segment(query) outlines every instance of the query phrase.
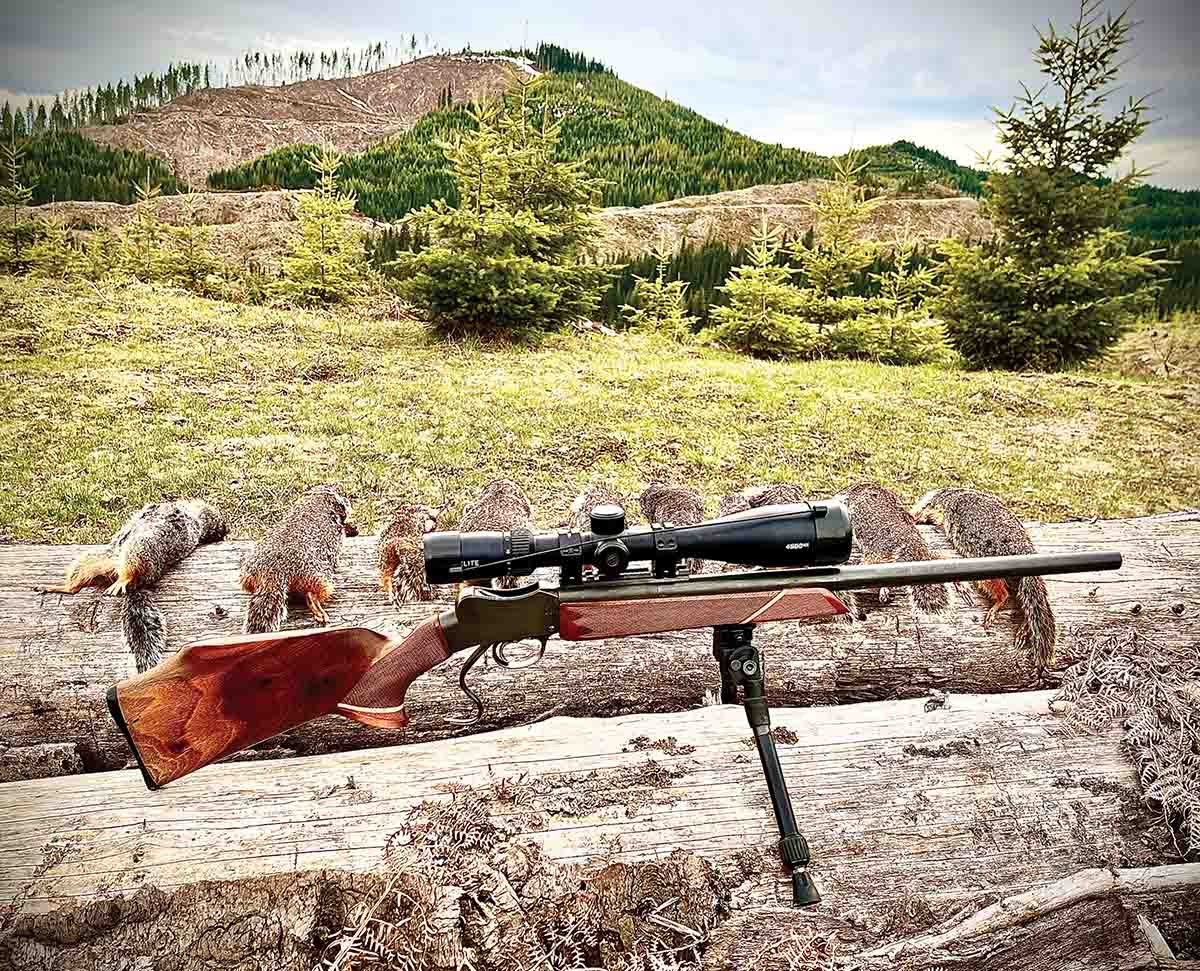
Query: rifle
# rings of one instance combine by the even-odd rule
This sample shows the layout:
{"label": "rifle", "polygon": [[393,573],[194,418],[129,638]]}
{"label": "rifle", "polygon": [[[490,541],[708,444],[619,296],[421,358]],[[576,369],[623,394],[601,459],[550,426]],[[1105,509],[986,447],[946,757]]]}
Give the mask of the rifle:
{"label": "rifle", "polygon": [[[756,624],[793,619],[824,621],[849,612],[836,592],[868,588],[1117,569],[1123,560],[1118,552],[1012,556],[848,566],[852,539],[850,518],[840,501],[762,507],[687,528],[662,523],[627,530],[620,506],[598,506],[591,515],[591,531],[430,533],[424,539],[425,569],[430,583],[465,583],[502,576],[525,576],[544,566],[561,570],[558,585],[536,581],[512,590],[467,585],[453,607],[426,620],[400,640],[363,627],[229,637],[195,642],[148,671],[114,686],[106,694],[111,714],[130,745],[148,788],[156,789],[213,762],[317,717],[334,713],[373,726],[399,729],[408,724],[404,694],[415,679],[456,653],[471,651],[459,672],[459,686],[476,707],[475,716],[451,721],[471,725],[484,708],[465,678],[488,651],[501,667],[522,667],[506,654],[507,644],[536,640],[538,663],[551,636],[577,641],[711,627],[723,703],[742,701],[757,747],[780,834],[779,855],[792,877],[795,904],[814,904],[821,898],[807,871],[810,851],[797,826],[770,729],[762,658],[752,640]],[[765,569],[689,576],[685,563],[695,557]]]}

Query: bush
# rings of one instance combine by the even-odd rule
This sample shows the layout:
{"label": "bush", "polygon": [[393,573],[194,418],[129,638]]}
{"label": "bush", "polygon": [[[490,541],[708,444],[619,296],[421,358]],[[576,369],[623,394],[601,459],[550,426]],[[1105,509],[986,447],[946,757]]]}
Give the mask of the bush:
{"label": "bush", "polygon": [[952,342],[972,367],[983,368],[1056,370],[1079,364],[1111,348],[1139,318],[1155,310],[1155,289],[1144,285],[1157,273],[1159,261],[1149,256],[1127,254],[1124,235],[1106,229],[1063,255],[1061,263],[1041,264],[1013,260],[1000,253],[949,241],[943,246],[952,267],[952,277],[937,304]]}
{"label": "bush", "polygon": [[362,282],[366,253],[362,236],[349,220],[355,205],[355,195],[340,191],[337,174],[341,159],[332,149],[315,150],[308,162],[317,177],[315,189],[301,198],[297,209],[301,233],[289,242],[288,251],[281,264],[281,275],[276,287],[278,295],[304,303],[337,303],[348,299]]}
{"label": "bush", "polygon": [[688,283],[681,280],[667,281],[668,270],[673,254],[663,237],[653,251],[657,259],[657,272],[654,278],[635,276],[636,283],[632,296],[633,303],[625,305],[621,308],[631,331],[658,334],[674,341],[681,342],[692,339],[696,318],[686,314]]}
{"label": "bush", "polygon": [[945,327],[942,323],[916,311],[909,311],[898,315],[883,313],[866,314],[837,326],[827,336],[827,348],[830,356],[844,358],[869,360],[884,364],[906,365],[931,364],[950,366],[957,363],[958,357],[950,345]]}

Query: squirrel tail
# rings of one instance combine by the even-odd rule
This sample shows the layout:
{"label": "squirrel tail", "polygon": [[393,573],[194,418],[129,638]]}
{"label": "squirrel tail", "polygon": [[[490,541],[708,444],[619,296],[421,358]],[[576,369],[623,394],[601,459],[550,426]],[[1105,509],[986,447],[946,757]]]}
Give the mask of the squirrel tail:
{"label": "squirrel tail", "polygon": [[1015,598],[1023,615],[1017,633],[1017,644],[1028,651],[1040,670],[1047,668],[1053,659],[1056,639],[1056,628],[1055,619],[1049,603],[1045,582],[1041,577],[1030,576],[1020,578],[1016,583]]}
{"label": "squirrel tail", "polygon": [[262,584],[255,589],[250,598],[243,632],[249,634],[271,632],[279,630],[287,617],[287,595],[280,586],[273,584]]}
{"label": "squirrel tail", "polygon": [[161,612],[153,602],[147,591],[141,588],[127,588],[121,612],[122,627],[126,643],[134,658],[138,673],[145,672],[158,663],[165,647],[165,628]]}
{"label": "squirrel tail", "polygon": [[914,607],[919,611],[926,614],[934,614],[944,612],[949,607],[949,595],[945,583],[914,585],[911,589],[911,601]]}

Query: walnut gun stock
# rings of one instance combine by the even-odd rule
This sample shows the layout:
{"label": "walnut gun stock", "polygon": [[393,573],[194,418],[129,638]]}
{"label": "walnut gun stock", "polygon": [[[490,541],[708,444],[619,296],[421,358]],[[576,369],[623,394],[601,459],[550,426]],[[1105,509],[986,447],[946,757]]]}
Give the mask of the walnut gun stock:
{"label": "walnut gun stock", "polygon": [[379,727],[405,727],[404,694],[416,678],[457,652],[476,649],[461,671],[463,677],[484,649],[530,638],[544,643],[554,633],[571,642],[705,627],[729,628],[790,619],[825,620],[847,611],[835,591],[874,587],[1117,569],[1121,564],[1120,553],[1038,555],[755,572],[672,579],[641,577],[557,587],[534,584],[513,591],[469,587],[454,608],[425,621],[400,641],[361,627],[234,637],[196,642],[147,672],[116,685],[107,693],[110,710],[133,750],[148,787],[155,788],[322,715],[337,714]]}

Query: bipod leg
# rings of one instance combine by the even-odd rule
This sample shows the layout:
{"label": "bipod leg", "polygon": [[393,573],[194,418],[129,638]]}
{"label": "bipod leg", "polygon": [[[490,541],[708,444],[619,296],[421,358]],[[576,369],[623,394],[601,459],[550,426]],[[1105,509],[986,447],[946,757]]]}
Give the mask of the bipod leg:
{"label": "bipod leg", "polygon": [[820,895],[807,870],[811,860],[808,844],[798,829],[786,783],[771,730],[761,657],[753,642],[753,625],[732,625],[714,628],[713,650],[721,672],[721,703],[736,703],[738,688],[756,744],[780,835],[779,851],[782,862],[792,877],[794,906],[806,906],[819,903]]}

